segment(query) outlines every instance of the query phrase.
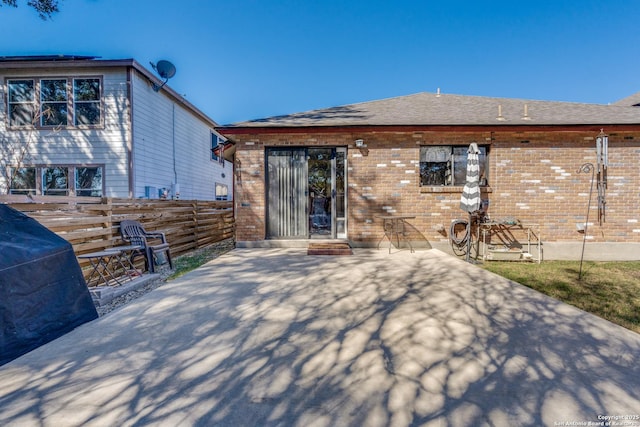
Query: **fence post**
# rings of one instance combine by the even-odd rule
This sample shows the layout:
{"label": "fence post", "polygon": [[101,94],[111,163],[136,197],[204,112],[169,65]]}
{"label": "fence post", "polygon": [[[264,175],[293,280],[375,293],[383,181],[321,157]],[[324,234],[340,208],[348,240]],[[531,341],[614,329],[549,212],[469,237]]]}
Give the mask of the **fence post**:
{"label": "fence post", "polygon": [[107,205],[107,209],[105,210],[107,227],[109,231],[109,237],[108,241],[109,241],[108,247],[114,247],[113,240],[113,209],[112,198],[102,198],[102,202]]}
{"label": "fence post", "polygon": [[199,210],[198,201],[194,200],[191,205],[192,207],[192,211],[194,230],[193,232],[195,240],[195,249],[199,249],[199,231],[198,214]]}

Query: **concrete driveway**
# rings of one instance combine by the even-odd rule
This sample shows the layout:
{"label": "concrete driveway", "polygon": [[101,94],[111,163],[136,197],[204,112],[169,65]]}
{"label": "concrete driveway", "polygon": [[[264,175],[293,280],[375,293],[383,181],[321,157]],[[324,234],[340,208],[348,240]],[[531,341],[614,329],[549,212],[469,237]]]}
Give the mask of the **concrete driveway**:
{"label": "concrete driveway", "polygon": [[[0,426],[123,426],[137,425],[186,426],[497,426],[583,425],[603,421],[605,417],[640,417],[640,336],[622,328],[506,280],[436,250],[418,252],[357,249],[352,257],[309,256],[301,249],[236,249],[187,275],[0,368]],[[615,420],[640,426],[640,418]]]}

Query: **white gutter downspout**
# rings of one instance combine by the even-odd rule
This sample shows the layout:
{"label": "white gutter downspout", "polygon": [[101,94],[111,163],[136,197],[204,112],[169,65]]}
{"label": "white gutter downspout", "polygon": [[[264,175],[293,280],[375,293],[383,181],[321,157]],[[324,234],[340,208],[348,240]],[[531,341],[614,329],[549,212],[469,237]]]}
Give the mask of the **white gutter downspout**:
{"label": "white gutter downspout", "polygon": [[180,199],[180,187],[178,181],[177,169],[176,162],[176,142],[175,131],[176,133],[175,124],[175,102],[172,103],[172,139],[173,157],[173,161],[174,181],[172,191],[174,200]]}

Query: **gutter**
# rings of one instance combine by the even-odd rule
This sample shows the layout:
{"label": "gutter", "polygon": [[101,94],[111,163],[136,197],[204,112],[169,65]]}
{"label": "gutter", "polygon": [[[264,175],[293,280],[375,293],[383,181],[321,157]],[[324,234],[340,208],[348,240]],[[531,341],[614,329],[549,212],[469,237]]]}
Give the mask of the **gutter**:
{"label": "gutter", "polygon": [[463,124],[419,125],[415,124],[397,125],[344,125],[314,126],[220,126],[215,129],[224,135],[277,134],[288,133],[292,134],[303,133],[329,133],[362,132],[443,132],[451,131],[474,132],[489,131],[493,132],[536,131],[565,131],[569,132],[590,131],[599,132],[603,127],[609,129],[613,128],[618,131],[640,131],[640,124],[616,123],[600,123],[596,124],[541,124],[537,125],[531,124],[521,125],[497,124]]}

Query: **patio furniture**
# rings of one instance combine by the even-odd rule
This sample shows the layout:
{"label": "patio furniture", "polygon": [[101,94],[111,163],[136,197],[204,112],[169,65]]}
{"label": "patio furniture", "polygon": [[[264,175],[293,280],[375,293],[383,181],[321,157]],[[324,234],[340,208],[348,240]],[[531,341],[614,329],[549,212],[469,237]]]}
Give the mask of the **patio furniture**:
{"label": "patio furniture", "polygon": [[167,262],[172,270],[173,264],[170,252],[170,247],[166,240],[165,233],[161,232],[147,232],[142,225],[138,221],[130,220],[123,220],[120,224],[120,228],[122,239],[131,245],[140,246],[140,249],[132,252],[132,257],[138,254],[142,254],[145,256],[148,272],[155,273],[155,264],[161,265]]}
{"label": "patio furniture", "polygon": [[130,279],[133,280],[135,277],[140,276],[141,272],[135,267],[134,260],[137,253],[141,253],[143,247],[138,245],[127,245],[123,246],[118,246],[104,249],[105,252],[116,251],[118,254],[114,260],[117,265],[119,270]]}
{"label": "patio furniture", "polygon": [[122,284],[118,279],[114,269],[121,254],[121,251],[117,250],[111,250],[109,251],[101,251],[78,255],[77,258],[82,259],[87,259],[91,266],[91,271],[86,280],[88,286],[99,286],[102,284],[107,287],[112,281],[119,285]]}
{"label": "patio furniture", "polygon": [[[516,220],[501,221],[489,221],[480,224],[482,232],[482,256],[484,261],[530,261],[541,263],[543,256],[542,249],[541,230],[539,224],[523,224]],[[523,234],[526,238],[526,247],[524,242],[521,243],[516,237],[518,233]]]}
{"label": "patio furniture", "polygon": [[389,252],[391,254],[391,248],[394,244],[394,239],[396,242],[396,247],[400,249],[400,241],[402,240],[407,243],[410,249],[410,252],[414,252],[413,246],[407,236],[408,235],[406,221],[408,219],[413,219],[416,217],[412,215],[390,215],[386,216],[379,216],[383,221],[383,226],[384,234],[378,242],[377,247],[379,250],[381,242],[386,238],[390,241]]}

